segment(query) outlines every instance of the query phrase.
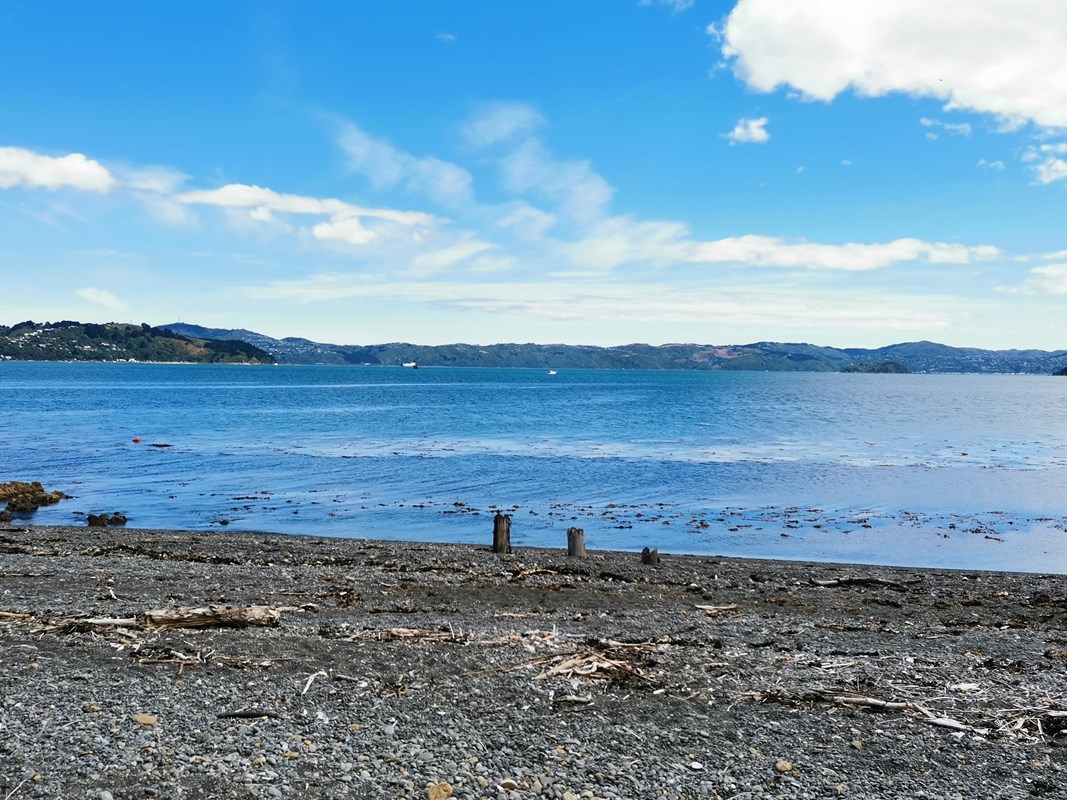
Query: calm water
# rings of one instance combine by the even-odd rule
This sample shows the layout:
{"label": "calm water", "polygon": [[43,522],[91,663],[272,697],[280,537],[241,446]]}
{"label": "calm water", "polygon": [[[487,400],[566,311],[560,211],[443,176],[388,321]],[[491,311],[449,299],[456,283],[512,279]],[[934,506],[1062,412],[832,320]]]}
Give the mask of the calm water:
{"label": "calm water", "polygon": [[646,544],[670,552],[1067,572],[1067,380],[1028,376],[998,376],[566,371],[554,376],[537,370],[6,363],[0,363],[0,480],[38,479],[75,497],[32,517],[39,524],[79,523],[83,514],[121,510],[135,527],[257,530],[353,537],[488,542],[494,506],[513,513],[512,544],[564,546],[567,526],[583,527],[590,548],[639,549]]}

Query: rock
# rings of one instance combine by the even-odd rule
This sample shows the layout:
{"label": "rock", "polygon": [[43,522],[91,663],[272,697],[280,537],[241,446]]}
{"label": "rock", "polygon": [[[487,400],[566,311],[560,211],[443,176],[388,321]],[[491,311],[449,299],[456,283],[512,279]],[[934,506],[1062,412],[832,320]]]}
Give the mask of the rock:
{"label": "rock", "polygon": [[520,787],[518,783],[511,779],[504,779],[499,784],[499,788],[509,791],[518,791]]}
{"label": "rock", "polygon": [[158,717],[154,715],[146,713],[137,713],[132,716],[133,722],[147,727],[151,727],[157,725]]}
{"label": "rock", "polygon": [[441,782],[429,787],[427,791],[427,800],[446,800],[453,796],[453,788],[448,782]]}
{"label": "rock", "polygon": [[779,760],[775,765],[775,769],[780,773],[787,773],[793,770],[793,766],[792,763],[786,760]]}
{"label": "rock", "polygon": [[37,510],[40,506],[54,504],[68,496],[59,491],[46,492],[40,482],[35,481],[31,483],[16,481],[0,484],[0,501],[7,501],[6,512],[11,514],[18,513],[31,513]]}

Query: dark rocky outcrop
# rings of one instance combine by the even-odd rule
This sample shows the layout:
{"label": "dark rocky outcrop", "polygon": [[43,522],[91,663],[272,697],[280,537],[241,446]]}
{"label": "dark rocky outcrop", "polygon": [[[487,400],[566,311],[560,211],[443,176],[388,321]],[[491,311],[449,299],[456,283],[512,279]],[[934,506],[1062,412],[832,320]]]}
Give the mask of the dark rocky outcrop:
{"label": "dark rocky outcrop", "polygon": [[15,514],[31,514],[41,506],[54,504],[67,497],[63,492],[57,491],[47,492],[39,481],[30,482],[13,481],[0,484],[0,502],[6,501],[6,508],[0,514],[0,522],[6,522],[11,520]]}

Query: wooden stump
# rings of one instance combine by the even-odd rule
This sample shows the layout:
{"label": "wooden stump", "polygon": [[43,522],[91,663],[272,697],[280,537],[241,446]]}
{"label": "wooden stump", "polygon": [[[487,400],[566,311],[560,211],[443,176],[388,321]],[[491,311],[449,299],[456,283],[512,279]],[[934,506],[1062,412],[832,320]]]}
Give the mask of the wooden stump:
{"label": "wooden stump", "polygon": [[567,530],[568,546],[568,557],[582,558],[586,557],[586,550],[584,540],[584,529],[572,527]]}
{"label": "wooden stump", "polygon": [[497,512],[494,518],[494,526],[492,551],[495,553],[511,553],[510,536],[510,526],[511,516]]}
{"label": "wooden stump", "polygon": [[641,557],[642,564],[654,566],[660,564],[660,557],[658,549],[650,550],[647,546],[642,550]]}

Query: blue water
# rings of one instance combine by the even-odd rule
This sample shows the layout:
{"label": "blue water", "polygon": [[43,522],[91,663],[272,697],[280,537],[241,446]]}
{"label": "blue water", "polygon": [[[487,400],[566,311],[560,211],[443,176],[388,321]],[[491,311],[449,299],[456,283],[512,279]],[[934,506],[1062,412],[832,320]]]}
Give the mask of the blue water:
{"label": "blue water", "polygon": [[735,373],[541,370],[20,363],[0,362],[0,480],[36,479],[75,497],[35,513],[34,524],[80,524],[87,513],[123,511],[133,527],[275,531],[349,537],[488,542],[496,508],[513,514],[512,540],[515,545],[563,546],[567,527],[583,527],[589,548],[638,549],[646,545],[674,552],[1067,573],[1067,380],[1030,376]]}

